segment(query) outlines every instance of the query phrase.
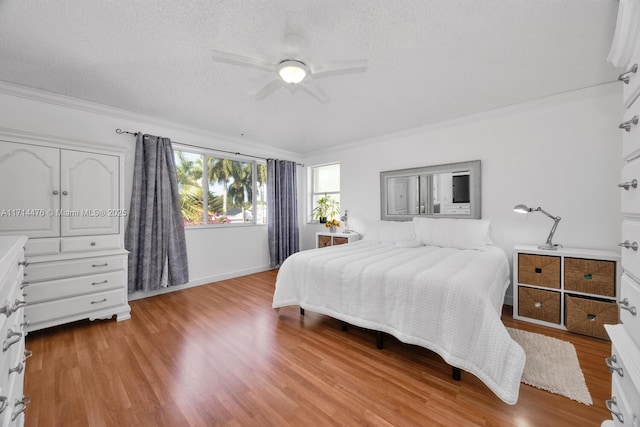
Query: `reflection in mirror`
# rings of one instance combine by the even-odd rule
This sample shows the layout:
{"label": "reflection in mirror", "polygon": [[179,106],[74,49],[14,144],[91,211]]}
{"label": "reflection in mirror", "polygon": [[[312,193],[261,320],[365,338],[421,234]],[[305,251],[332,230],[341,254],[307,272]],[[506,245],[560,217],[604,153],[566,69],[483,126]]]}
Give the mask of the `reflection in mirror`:
{"label": "reflection in mirror", "polygon": [[480,188],[480,160],[475,161],[431,166],[418,168],[381,172],[381,218],[389,220],[408,220],[415,216],[451,217],[468,218],[480,218],[481,199]]}

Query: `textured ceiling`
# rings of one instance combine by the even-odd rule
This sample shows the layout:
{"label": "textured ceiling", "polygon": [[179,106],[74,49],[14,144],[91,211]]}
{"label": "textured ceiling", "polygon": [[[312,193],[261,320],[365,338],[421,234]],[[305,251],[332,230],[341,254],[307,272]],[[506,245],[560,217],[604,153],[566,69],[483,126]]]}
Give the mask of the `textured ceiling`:
{"label": "textured ceiling", "polygon": [[[386,134],[529,100],[616,80],[618,71],[606,61],[614,31],[618,2],[614,0],[271,0],[148,0],[0,0],[0,80],[119,108],[237,138],[241,135],[254,142],[303,153],[338,144]],[[295,55],[313,68],[332,61],[366,59],[369,67],[366,73],[330,77],[312,82],[332,100],[324,105],[301,90],[280,89],[261,101],[253,96],[274,77],[267,72],[212,61],[214,49],[277,62],[288,56],[284,30],[296,32],[304,38]]]}

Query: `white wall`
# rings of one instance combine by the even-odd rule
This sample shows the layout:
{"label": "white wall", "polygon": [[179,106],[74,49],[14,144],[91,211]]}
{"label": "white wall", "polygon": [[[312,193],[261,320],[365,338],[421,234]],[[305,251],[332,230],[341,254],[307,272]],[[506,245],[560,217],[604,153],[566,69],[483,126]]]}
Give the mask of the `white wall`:
{"label": "white wall", "polygon": [[[215,148],[259,156],[280,158],[299,161],[299,156],[293,153],[262,147],[242,139],[235,140],[207,133],[157,119],[108,107],[11,85],[0,82],[0,128],[63,139],[82,140],[90,146],[112,147],[126,147],[124,197],[127,208],[131,197],[134,158],[135,138],[130,135],[121,135],[114,133],[117,128],[169,137],[174,141],[204,147]],[[188,229],[186,233],[190,280],[190,286],[269,269],[269,258],[267,240],[267,227],[265,225],[201,229]]]}
{"label": "white wall", "polygon": [[[620,191],[616,187],[620,174],[621,142],[622,135],[617,126],[621,116],[621,85],[609,84],[490,112],[461,118],[455,121],[366,141],[362,141],[343,148],[320,152],[305,156],[304,163],[311,165],[337,161],[341,163],[341,208],[350,210],[349,228],[364,232],[368,221],[380,219],[380,202],[379,175],[381,171],[480,159],[482,163],[482,217],[491,220],[491,236],[495,244],[506,251],[510,260],[513,246],[517,244],[539,244],[544,243],[554,221],[539,213],[525,215],[514,213],[512,209],[516,204],[523,203],[533,207],[540,206],[552,214],[562,217],[553,242],[569,247],[589,247],[616,250],[620,237]],[[302,232],[302,249],[314,248],[314,233],[320,229],[318,225],[304,224]]]}

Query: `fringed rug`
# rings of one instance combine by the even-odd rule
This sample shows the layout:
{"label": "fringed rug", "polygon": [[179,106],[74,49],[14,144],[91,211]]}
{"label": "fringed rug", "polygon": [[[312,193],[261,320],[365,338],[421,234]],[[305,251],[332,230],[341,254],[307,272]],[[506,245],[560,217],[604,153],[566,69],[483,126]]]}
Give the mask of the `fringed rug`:
{"label": "fringed rug", "polygon": [[552,393],[559,394],[586,405],[592,405],[592,399],[579,364],[575,348],[571,343],[536,333],[511,328],[507,328],[512,338],[524,349],[526,356],[526,361],[521,382]]}

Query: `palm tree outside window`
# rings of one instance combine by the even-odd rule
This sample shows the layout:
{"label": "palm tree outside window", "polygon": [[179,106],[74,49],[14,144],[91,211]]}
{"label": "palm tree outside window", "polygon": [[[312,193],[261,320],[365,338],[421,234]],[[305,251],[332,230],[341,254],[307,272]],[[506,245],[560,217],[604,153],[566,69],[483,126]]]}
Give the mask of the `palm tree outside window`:
{"label": "palm tree outside window", "polygon": [[175,149],[175,160],[182,211],[186,226],[197,226],[235,224],[266,224],[266,164],[261,162],[229,159],[206,153],[198,153]]}

